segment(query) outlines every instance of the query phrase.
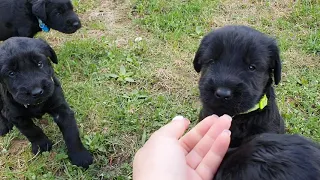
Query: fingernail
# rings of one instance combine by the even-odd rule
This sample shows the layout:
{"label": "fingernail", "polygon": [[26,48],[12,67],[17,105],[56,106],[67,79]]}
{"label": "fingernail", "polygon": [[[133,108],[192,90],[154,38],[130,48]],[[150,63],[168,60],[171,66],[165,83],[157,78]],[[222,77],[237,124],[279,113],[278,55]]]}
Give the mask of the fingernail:
{"label": "fingernail", "polygon": [[179,116],[174,117],[172,120],[172,121],[177,120],[181,120],[186,119],[184,117],[179,115]]}
{"label": "fingernail", "polygon": [[218,116],[214,114],[212,115],[211,116],[211,117],[216,118],[218,118]]}
{"label": "fingernail", "polygon": [[223,133],[226,133],[229,137],[231,135],[231,131],[227,129],[223,130]]}
{"label": "fingernail", "polygon": [[222,116],[220,116],[226,118],[227,120],[232,121],[232,119],[229,115],[225,114]]}

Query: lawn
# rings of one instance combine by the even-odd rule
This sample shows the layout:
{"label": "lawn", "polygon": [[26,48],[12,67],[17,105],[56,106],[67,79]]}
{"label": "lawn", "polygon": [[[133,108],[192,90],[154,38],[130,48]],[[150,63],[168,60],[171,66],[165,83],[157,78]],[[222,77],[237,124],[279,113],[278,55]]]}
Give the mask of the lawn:
{"label": "lawn", "polygon": [[94,154],[94,164],[87,170],[71,165],[66,154],[66,148],[59,130],[50,117],[46,116],[36,122],[55,143],[51,152],[35,156],[30,151],[31,146],[23,135],[16,129],[4,137],[0,137],[0,179],[114,179],[121,180],[132,179],[132,160],[135,152],[146,140],[152,132],[168,122],[173,117],[180,114],[188,118],[195,124],[200,107],[197,85],[199,76],[193,69],[192,63],[193,57],[202,36],[214,28],[230,24],[241,24],[253,27],[277,39],[280,46],[283,65],[282,81],[276,88],[279,108],[285,120],[288,132],[302,134],[320,143],[320,28],[320,2],[316,0],[305,0],[295,1],[289,0],[273,1],[191,0],[130,0],[73,0],[75,7],[81,18],[83,26],[76,34],[66,35],[55,31],[37,34],[52,45],[58,54],[59,64],[54,67],[57,75],[61,80],[67,100],[75,112],[84,145]]}

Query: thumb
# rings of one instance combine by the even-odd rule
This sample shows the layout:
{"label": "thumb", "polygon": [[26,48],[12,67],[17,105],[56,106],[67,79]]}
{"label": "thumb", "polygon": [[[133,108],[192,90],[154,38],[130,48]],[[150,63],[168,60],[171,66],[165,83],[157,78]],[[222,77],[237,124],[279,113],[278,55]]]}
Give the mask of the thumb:
{"label": "thumb", "polygon": [[159,135],[173,138],[178,139],[182,136],[188,127],[190,123],[191,122],[187,119],[181,116],[176,116],[172,121],[155,132],[155,134]]}

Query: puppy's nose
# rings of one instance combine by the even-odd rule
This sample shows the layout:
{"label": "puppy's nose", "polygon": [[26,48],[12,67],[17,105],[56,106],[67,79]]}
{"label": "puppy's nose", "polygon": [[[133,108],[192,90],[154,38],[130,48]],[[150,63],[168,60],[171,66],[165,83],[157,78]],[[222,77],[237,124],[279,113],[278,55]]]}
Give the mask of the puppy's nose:
{"label": "puppy's nose", "polygon": [[41,88],[35,88],[31,91],[31,95],[35,98],[43,94],[43,89]]}
{"label": "puppy's nose", "polygon": [[231,99],[232,95],[232,91],[228,88],[223,87],[219,87],[215,92],[215,96],[219,99],[223,99],[227,100]]}

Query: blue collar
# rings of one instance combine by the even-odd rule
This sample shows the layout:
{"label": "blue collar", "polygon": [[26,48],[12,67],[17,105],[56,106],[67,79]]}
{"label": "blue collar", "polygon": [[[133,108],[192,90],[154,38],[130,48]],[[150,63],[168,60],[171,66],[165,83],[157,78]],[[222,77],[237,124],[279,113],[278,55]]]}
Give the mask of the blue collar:
{"label": "blue collar", "polygon": [[41,19],[38,18],[39,26],[42,30],[44,32],[49,32],[50,30],[50,29],[47,25],[43,23]]}

